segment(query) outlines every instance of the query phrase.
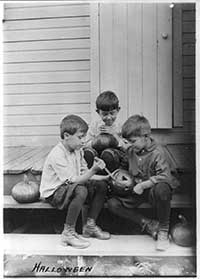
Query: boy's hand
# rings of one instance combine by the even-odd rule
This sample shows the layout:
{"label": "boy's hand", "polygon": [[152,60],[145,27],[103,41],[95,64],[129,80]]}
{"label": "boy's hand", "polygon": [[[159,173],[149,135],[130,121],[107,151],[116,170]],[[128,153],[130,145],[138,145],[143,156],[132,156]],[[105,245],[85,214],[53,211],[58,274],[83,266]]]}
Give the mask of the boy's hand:
{"label": "boy's hand", "polygon": [[149,180],[145,181],[144,181],[137,184],[133,189],[133,193],[135,193],[139,195],[141,195],[145,189],[151,188],[153,185],[153,183]]}
{"label": "boy's hand", "polygon": [[95,156],[94,162],[92,168],[92,169],[95,173],[100,170],[103,170],[106,166],[105,162],[101,159],[96,157]]}
{"label": "boy's hand", "polygon": [[138,183],[133,189],[133,193],[140,195],[142,194],[144,190],[143,187],[143,183]]}
{"label": "boy's hand", "polygon": [[105,125],[101,125],[99,128],[99,131],[102,133],[107,133],[112,134],[112,132],[113,132],[111,127]]}

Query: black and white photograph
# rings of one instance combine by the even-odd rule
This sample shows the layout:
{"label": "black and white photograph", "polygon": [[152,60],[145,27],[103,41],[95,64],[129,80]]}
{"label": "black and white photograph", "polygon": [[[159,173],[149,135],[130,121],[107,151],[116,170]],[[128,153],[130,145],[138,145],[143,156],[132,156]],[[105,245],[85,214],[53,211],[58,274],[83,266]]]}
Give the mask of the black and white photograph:
{"label": "black and white photograph", "polygon": [[96,278],[135,277],[152,278],[156,277],[197,278],[198,271],[197,256],[197,176],[196,103],[198,99],[196,92],[196,52],[197,24],[200,20],[195,1],[180,2],[160,1],[5,1],[1,2],[2,64],[3,160],[2,206],[3,212],[3,278],[40,278],[81,277]]}

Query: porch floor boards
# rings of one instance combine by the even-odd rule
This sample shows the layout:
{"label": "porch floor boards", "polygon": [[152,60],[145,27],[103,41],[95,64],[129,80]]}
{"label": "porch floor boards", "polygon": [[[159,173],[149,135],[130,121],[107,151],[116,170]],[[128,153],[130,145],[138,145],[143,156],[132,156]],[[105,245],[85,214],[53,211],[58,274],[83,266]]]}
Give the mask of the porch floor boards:
{"label": "porch floor boards", "polygon": [[[41,174],[46,157],[52,148],[52,146],[16,146],[12,147],[4,147],[4,162],[3,160],[4,167],[4,174],[17,174],[22,173],[29,170],[36,174]],[[195,152],[193,144],[171,144],[166,146],[165,145],[166,154],[171,160],[172,163],[175,168],[182,171],[190,171],[194,168],[195,164],[194,159],[195,161]]]}
{"label": "porch floor boards", "polygon": [[30,170],[36,173],[41,173],[42,171],[44,162],[48,154],[52,147],[53,146],[40,146],[30,147],[24,146],[21,146],[17,147],[6,147],[4,150],[4,174],[18,174]]}

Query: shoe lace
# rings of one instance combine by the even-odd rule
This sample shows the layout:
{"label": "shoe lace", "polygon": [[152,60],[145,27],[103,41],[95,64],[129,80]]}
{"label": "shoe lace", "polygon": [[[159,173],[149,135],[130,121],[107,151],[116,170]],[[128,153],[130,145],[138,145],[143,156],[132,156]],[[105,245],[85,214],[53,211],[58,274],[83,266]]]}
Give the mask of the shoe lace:
{"label": "shoe lace", "polygon": [[168,240],[168,232],[166,231],[159,231],[158,236],[158,240],[162,240],[160,241],[164,240]]}
{"label": "shoe lace", "polygon": [[79,236],[77,232],[72,228],[70,230],[72,236],[77,237],[75,238],[79,238]]}
{"label": "shoe lace", "polygon": [[94,232],[98,233],[102,233],[102,232],[101,228],[96,225],[95,224],[93,231],[94,229]]}

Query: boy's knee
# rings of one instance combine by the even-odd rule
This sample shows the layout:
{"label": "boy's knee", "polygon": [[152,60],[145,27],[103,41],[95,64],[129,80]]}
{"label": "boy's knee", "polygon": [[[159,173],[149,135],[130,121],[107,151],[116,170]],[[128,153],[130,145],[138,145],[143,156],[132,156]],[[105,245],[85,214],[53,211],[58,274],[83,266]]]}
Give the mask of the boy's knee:
{"label": "boy's knee", "polygon": [[157,184],[154,187],[154,189],[155,197],[160,200],[170,200],[171,198],[171,191],[170,187],[168,183],[161,182]]}
{"label": "boy's knee", "polygon": [[75,195],[76,193],[76,196],[83,200],[85,200],[87,198],[88,192],[87,188],[84,186],[78,185],[76,188]]}
{"label": "boy's knee", "polygon": [[117,212],[118,211],[120,207],[120,203],[117,199],[113,198],[112,198],[107,201],[108,209],[109,211],[113,212]]}
{"label": "boy's knee", "polygon": [[107,192],[107,183],[104,181],[97,181],[96,184],[96,192],[104,194],[108,193]]}

